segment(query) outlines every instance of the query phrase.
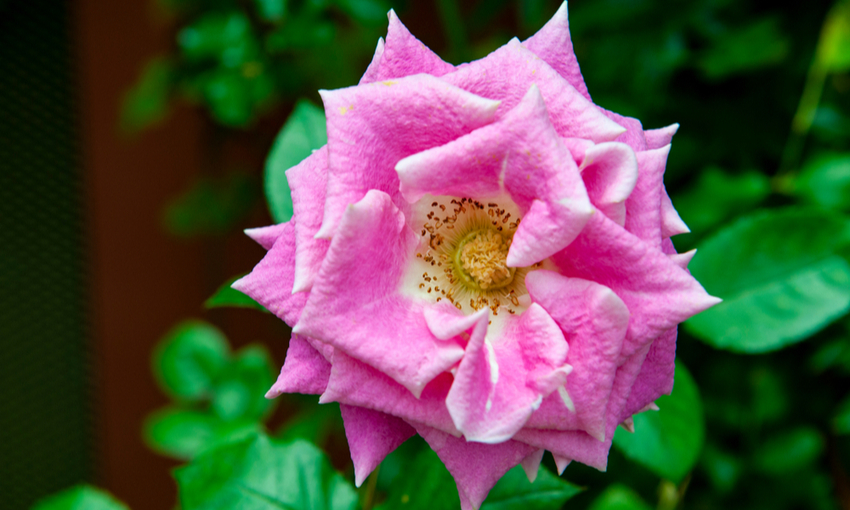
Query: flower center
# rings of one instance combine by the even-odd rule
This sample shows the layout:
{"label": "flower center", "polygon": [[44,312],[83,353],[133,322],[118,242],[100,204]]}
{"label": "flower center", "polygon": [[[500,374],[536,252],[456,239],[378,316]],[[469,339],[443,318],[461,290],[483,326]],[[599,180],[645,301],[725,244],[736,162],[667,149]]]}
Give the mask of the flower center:
{"label": "flower center", "polygon": [[468,285],[481,290],[504,288],[513,281],[516,269],[507,267],[506,260],[510,245],[510,238],[506,239],[498,232],[489,227],[483,230],[471,232],[461,239],[455,252],[454,263],[458,270],[458,276]]}
{"label": "flower center", "polygon": [[460,310],[468,313],[489,307],[495,316],[504,311],[513,314],[524,311],[527,292],[524,285],[525,274],[537,266],[522,268],[507,267],[506,261],[514,233],[520,223],[519,211],[509,199],[490,202],[480,202],[474,199],[445,196],[436,197],[430,196],[419,202],[415,216],[422,225],[419,232],[421,241],[416,253],[416,280],[411,282],[419,295],[435,302],[447,300]]}

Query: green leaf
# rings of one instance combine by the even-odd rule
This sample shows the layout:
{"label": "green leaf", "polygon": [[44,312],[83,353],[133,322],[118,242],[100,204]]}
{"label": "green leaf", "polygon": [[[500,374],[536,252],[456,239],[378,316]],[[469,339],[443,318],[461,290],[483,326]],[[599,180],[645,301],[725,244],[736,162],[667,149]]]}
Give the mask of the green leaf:
{"label": "green leaf", "polygon": [[660,397],[656,402],[661,410],[644,412],[634,416],[634,434],[618,427],[614,437],[614,445],[629,458],[645,466],[661,477],[679,483],[690,472],[697,460],[703,446],[705,434],[702,406],[697,387],[690,374],[681,363],[677,361],[675,375],[675,385],[671,395]]}
{"label": "green leaf", "polygon": [[768,439],[759,449],[754,458],[754,467],[763,473],[776,476],[791,472],[801,471],[808,468],[819,458],[824,448],[824,439],[817,430],[809,427],[799,427]]}
{"label": "green leaf", "polygon": [[285,176],[285,171],[299,163],[314,151],[327,143],[326,123],[323,110],[302,99],[296,105],[292,113],[276,139],[266,163],[265,172],[265,192],[271,214],[276,223],[288,222],[293,213],[291,191]]}
{"label": "green leaf", "polygon": [[154,373],[163,389],[176,398],[190,400],[198,400],[212,395],[216,379],[221,371],[228,364],[229,350],[227,339],[218,329],[207,323],[199,321],[187,321],[172,329],[155,349],[153,359]]}
{"label": "green leaf", "polygon": [[167,407],[156,411],[146,418],[143,429],[143,435],[146,442],[152,449],[160,454],[183,460],[189,460],[201,453],[220,444],[230,442],[262,430],[261,424],[255,421],[226,422],[210,413],[171,407]]}
{"label": "green leaf", "polygon": [[275,401],[263,397],[274,381],[272,365],[269,353],[260,345],[250,345],[239,351],[232,362],[222,370],[216,382],[212,404],[212,411],[224,421],[250,420],[258,421],[270,411]]}
{"label": "green leaf", "polygon": [[286,421],[279,431],[278,436],[281,440],[288,441],[296,439],[303,439],[322,447],[332,434],[337,433],[344,434],[344,429],[338,403],[318,404],[313,402],[312,405],[301,405],[299,413]]}
{"label": "green leaf", "polygon": [[769,179],[761,173],[750,171],[737,175],[728,174],[716,167],[710,167],[701,173],[696,183],[685,192],[675,196],[673,202],[683,220],[694,233],[704,232],[732,216],[751,209],[765,199],[770,193]]}
{"label": "green leaf", "polygon": [[269,52],[278,53],[289,50],[294,52],[307,50],[327,46],[333,43],[336,33],[336,26],[331,21],[308,19],[293,20],[281,26],[276,30],[268,34],[266,41],[266,46]]}
{"label": "green leaf", "polygon": [[223,235],[232,231],[251,211],[259,198],[258,185],[251,176],[239,173],[233,173],[222,179],[202,178],[197,180],[190,189],[171,201],[164,211],[163,221],[168,231],[174,235],[182,237]]}
{"label": "green leaf", "polygon": [[850,308],[850,264],[836,253],[847,243],[850,224],[844,217],[824,211],[796,208],[767,210],[741,219],[704,242],[689,268],[710,294],[720,297],[724,302],[688,320],[685,325],[689,331],[715,347],[741,352],[753,353],[774,350],[807,337],[842,315]]}
{"label": "green leaf", "polygon": [[336,0],[337,5],[348,15],[355,20],[364,24],[386,24],[387,14],[392,6],[386,0]]}
{"label": "green leaf", "polygon": [[174,83],[174,64],[166,58],[156,58],[147,63],[140,78],[133,87],[129,90],[124,98],[121,109],[121,124],[123,129],[130,131],[137,131],[155,124],[161,121],[167,116],[172,87]]}
{"label": "green leaf", "polygon": [[850,434],[850,395],[841,402],[836,410],[832,423],[833,428],[836,434]]}
{"label": "green leaf", "polygon": [[283,19],[287,12],[287,0],[255,0],[258,15],[262,20],[270,22],[278,22]]}
{"label": "green leaf", "polygon": [[460,502],[455,482],[435,452],[426,446],[406,465],[391,485],[387,498],[376,510],[394,510],[401,507],[407,510],[454,510],[460,507]]}
{"label": "green leaf", "polygon": [[187,465],[176,470],[175,475],[179,488],[181,508],[185,510],[222,510],[236,508],[259,510],[325,509],[332,510],[354,509],[358,503],[357,494],[351,484],[332,468],[322,452],[306,441],[283,443],[259,434],[252,437],[207,451]]}
{"label": "green leaf", "polygon": [[191,24],[183,28],[178,34],[177,40],[184,57],[191,62],[198,62],[206,60],[216,60],[226,67],[235,68],[256,59],[259,47],[252,31],[250,21],[242,11],[222,12],[212,11],[204,14]]}
{"label": "green leaf", "polygon": [[481,506],[481,510],[559,510],[567,500],[581,492],[582,488],[572,484],[554,475],[544,467],[540,467],[534,483],[530,483],[522,467],[516,466],[503,476],[490,492],[486,500]]}
{"label": "green leaf", "polygon": [[839,210],[850,210],[850,154],[844,153],[842,154],[825,154],[814,158],[805,164],[796,182],[795,191],[809,202],[828,208]]}
{"label": "green leaf", "polygon": [[207,308],[232,307],[252,308],[268,312],[264,307],[248,296],[230,286],[245,275],[239,275],[228,280],[209,298],[205,301],[204,306]]}
{"label": "green leaf", "polygon": [[128,510],[127,506],[113,497],[108,493],[100,489],[87,485],[78,485],[47,497],[37,502],[32,508],[32,510]]}
{"label": "green leaf", "polygon": [[645,503],[640,496],[628,487],[618,484],[614,484],[607,488],[594,502],[591,506],[589,510],[652,510],[652,507]]}
{"label": "green leaf", "polygon": [[721,34],[714,43],[701,57],[698,61],[698,66],[708,78],[721,79],[730,75],[783,62],[788,52],[790,45],[786,37],[780,32],[778,19],[770,18],[757,21],[748,26]]}
{"label": "green leaf", "polygon": [[146,418],[143,429],[143,436],[150,447],[159,453],[180,459],[191,459],[206,448],[208,444],[212,442],[216,435],[216,429],[221,421],[208,413],[176,408],[165,408],[154,412]]}
{"label": "green leaf", "polygon": [[842,336],[828,341],[818,348],[809,360],[809,366],[815,373],[819,374],[829,369],[835,369],[844,374],[850,374],[850,337],[846,336]]}
{"label": "green leaf", "polygon": [[709,444],[706,447],[700,460],[700,466],[708,476],[715,490],[722,494],[726,494],[732,490],[742,474],[743,470],[742,462],[732,454],[725,452],[714,446]]}
{"label": "green leaf", "polygon": [[823,27],[817,55],[818,62],[827,70],[836,73],[850,69],[850,2],[844,1],[837,1],[828,15]]}

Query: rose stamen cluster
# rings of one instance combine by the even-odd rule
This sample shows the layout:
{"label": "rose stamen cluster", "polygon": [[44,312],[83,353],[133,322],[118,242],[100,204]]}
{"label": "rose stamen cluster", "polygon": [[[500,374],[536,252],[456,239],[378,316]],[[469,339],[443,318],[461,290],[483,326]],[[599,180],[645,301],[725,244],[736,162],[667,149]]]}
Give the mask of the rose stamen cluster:
{"label": "rose stamen cluster", "polygon": [[526,41],[513,40],[481,60],[454,67],[438,57],[408,32],[391,10],[387,41],[380,40],[372,62],[358,86],[321,92],[327,121],[328,144],[286,172],[295,210],[292,221],[247,232],[269,252],[250,274],[233,284],[289,324],[293,332],[282,373],[266,396],[294,392],[320,395],[320,403],[339,402],[353,461],[358,486],[386,455],[415,433],[424,438],[455,478],[463,510],[478,508],[494,484],[511,468],[521,464],[532,481],[547,450],[561,471],[573,460],[604,470],[615,430],[673,388],[677,324],[717,303],[686,270],[693,252],[677,253],[670,238],[687,231],[664,188],[663,175],[676,126],[645,131],[639,121],[605,110],[592,102],[571,46],[566,3],[540,31]]}
{"label": "rose stamen cluster", "polygon": [[513,235],[521,222],[515,206],[502,206],[497,202],[482,202],[466,197],[453,197],[442,196],[421,199],[430,203],[419,233],[422,241],[415,255],[425,266],[418,289],[438,303],[446,299],[460,311],[469,313],[488,307],[496,317],[501,310],[514,315],[520,307],[520,297],[528,293],[522,283],[529,268],[507,267],[507,256]]}

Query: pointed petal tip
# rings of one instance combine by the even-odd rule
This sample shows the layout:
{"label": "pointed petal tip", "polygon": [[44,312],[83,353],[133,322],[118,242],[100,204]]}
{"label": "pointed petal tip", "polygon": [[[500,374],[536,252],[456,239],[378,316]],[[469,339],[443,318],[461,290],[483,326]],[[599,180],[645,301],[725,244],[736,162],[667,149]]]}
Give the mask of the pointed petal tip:
{"label": "pointed petal tip", "polygon": [[697,249],[693,249],[686,252],[675,254],[671,254],[667,256],[680,267],[686,270],[688,265],[693,258],[697,251]]}
{"label": "pointed petal tip", "polygon": [[553,453],[552,454],[553,458],[556,464],[559,476],[563,474],[567,466],[571,463],[571,459],[565,458],[567,457],[562,457]]}
{"label": "pointed petal tip", "polygon": [[539,471],[539,467],[545,452],[544,448],[534,452],[523,459],[520,464],[522,467],[530,483],[534,483],[537,477]]}

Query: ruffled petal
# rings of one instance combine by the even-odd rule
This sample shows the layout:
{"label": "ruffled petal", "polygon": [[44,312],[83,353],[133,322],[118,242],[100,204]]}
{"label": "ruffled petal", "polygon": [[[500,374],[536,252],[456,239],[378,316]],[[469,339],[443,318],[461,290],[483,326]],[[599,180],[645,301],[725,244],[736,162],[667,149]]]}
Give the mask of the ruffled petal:
{"label": "ruffled petal", "polygon": [[330,377],[325,391],[320,398],[320,403],[336,402],[375,410],[398,417],[406,421],[426,424],[449,434],[460,436],[460,432],[455,427],[446,407],[445,400],[453,380],[450,373],[441,374],[425,387],[418,399],[408,390],[381,372],[347,355],[338,350],[335,354]]}
{"label": "ruffled petal", "polygon": [[379,42],[379,47],[383,50],[376,65],[378,50],[360,84],[408,76],[422,73],[437,77],[452,71],[455,67],[445,62],[426,46],[413,36],[401,22],[394,11],[390,10],[388,14],[389,22],[386,43],[382,46]]}
{"label": "ruffled petal", "polygon": [[307,301],[307,293],[292,294],[294,279],[295,253],[296,248],[294,223],[290,220],[281,227],[282,232],[266,255],[248,275],[234,282],[231,287],[249,296],[280,318],[290,326],[296,323]]}
{"label": "ruffled petal", "polygon": [[593,281],[612,289],[625,303],[631,315],[629,326],[620,360],[629,357],[664,332],[690,317],[721,301],[707,294],[700,284],[666,255],[623,229],[600,213],[592,216],[586,227],[573,243],[552,258],[563,275]]}
{"label": "ruffled petal", "polygon": [[663,177],[670,148],[669,145],[661,148],[637,153],[639,172],[636,186],[626,203],[627,216],[625,225],[626,229],[654,247],[660,248],[662,237],[662,228],[661,224]]}
{"label": "ruffled petal", "polygon": [[595,145],[592,141],[579,138],[563,138],[564,143],[572,155],[576,165],[580,166],[583,164],[586,153],[589,149]]}
{"label": "ruffled petal", "polygon": [[[483,98],[449,85],[436,77],[425,75],[416,75],[392,81],[375,83],[330,91],[320,91],[326,112],[328,136],[329,168],[323,223],[317,237],[328,238],[332,236],[347,205],[358,201],[371,189],[380,190],[390,195],[397,206],[405,210],[406,204],[399,192],[399,180],[395,168],[397,162],[408,156],[446,143],[492,122],[498,102]],[[388,45],[383,59],[387,59]]]}
{"label": "ruffled petal", "polygon": [[293,217],[297,219],[295,226],[296,245],[295,260],[295,268],[293,293],[309,291],[312,286],[314,278],[320,267],[329,246],[329,240],[315,238],[322,222],[328,169],[328,151],[326,145],[295,166],[286,171],[286,177],[292,191]]}
{"label": "ruffled petal", "polygon": [[631,147],[636,152],[647,150],[647,146],[645,137],[641,122],[638,120],[630,117],[626,117],[599,107],[598,107],[606,117],[615,122],[625,130],[614,141],[625,143]]}
{"label": "ruffled petal", "polygon": [[355,473],[355,486],[360,487],[367,477],[381,462],[384,458],[414,434],[415,430],[403,420],[390,415],[369,409],[341,404],[340,409]]}
{"label": "ruffled petal", "polygon": [[331,370],[331,364],[303,338],[297,335],[293,335],[290,341],[285,361],[277,380],[266,394],[266,398],[274,398],[283,393],[321,394],[325,391]]}
{"label": "ruffled petal", "polygon": [[509,43],[482,59],[460,67],[454,72],[444,75],[442,79],[459,87],[481,96],[502,101],[498,114],[500,118],[505,115],[520,102],[532,83],[539,87],[546,104],[551,121],[560,136],[584,138],[595,142],[612,141],[626,131],[615,121],[610,120],[603,112],[580,93],[543,60],[526,48],[514,38]]}
{"label": "ruffled petal", "polygon": [[458,488],[462,510],[473,510],[479,508],[492,488],[505,473],[538,449],[515,441],[508,441],[498,444],[484,444],[466,441],[462,438],[456,438],[432,428],[416,424],[415,428],[436,453],[454,478]]}
{"label": "ruffled petal", "polygon": [[[639,412],[652,403],[659,397],[672,391],[674,381],[677,326],[662,333],[653,342],[634,385],[625,409],[621,415],[623,419]],[[687,272],[687,263],[697,250],[692,250],[678,256],[671,240],[667,238],[662,243],[662,250],[675,263],[681,267]]]}
{"label": "ruffled petal", "polygon": [[[533,301],[543,307],[566,334],[570,347],[567,362],[574,368],[565,385],[583,429],[597,439],[604,441],[608,403],[617,369],[617,364],[629,322],[629,311],[621,299],[610,289],[596,283],[575,278],[567,278],[550,271],[533,271],[526,276],[526,285]],[[537,428],[558,428],[558,417],[567,414],[566,407],[562,404],[547,412],[542,407],[528,425]]]}
{"label": "ruffled petal", "polygon": [[558,458],[575,460],[602,471],[606,471],[608,455],[615,430],[620,421],[619,417],[625,405],[631,390],[632,385],[639,371],[649,348],[644,348],[626,361],[617,371],[611,396],[608,402],[605,441],[600,441],[583,431],[562,431],[525,428],[520,430],[513,439],[537,448],[543,448],[551,452]]}
{"label": "ruffled petal", "polygon": [[567,1],[564,1],[554,16],[534,35],[525,41],[523,45],[550,65],[580,93],[589,100],[591,99],[581,73],[579,65],[573,49],[569,28]]}
{"label": "ruffled petal", "polygon": [[662,395],[666,395],[672,392],[674,380],[677,328],[674,327],[660,335],[652,344],[638,376],[634,384],[626,406],[620,417],[624,419],[640,411],[648,404],[653,402]]}
{"label": "ruffled petal", "polygon": [[[417,243],[416,235],[405,225],[403,216],[385,193],[371,189],[361,201],[347,208],[316,279],[304,310],[293,331],[322,341],[382,371],[418,396],[427,383],[459,361],[463,355],[463,348],[455,342],[438,340],[429,330],[424,315],[424,304],[401,296],[397,291],[403,270]],[[399,328],[404,330],[403,349],[399,344]]]}
{"label": "ruffled petal", "polygon": [[411,202],[427,194],[437,195],[470,196],[476,198],[493,197],[504,188],[523,213],[522,222],[514,235],[506,265],[513,267],[529,266],[546,258],[568,245],[579,233],[593,211],[580,175],[568,150],[551,125],[543,99],[538,88],[533,84],[521,102],[498,123],[479,129],[468,135],[442,146],[422,152],[400,161],[396,166],[401,183],[402,194]]}
{"label": "ruffled petal", "polygon": [[591,147],[587,149],[580,169],[582,178],[588,193],[591,203],[618,225],[624,226],[626,218],[626,201],[635,187],[638,177],[638,161],[633,151],[625,144],[617,142],[606,142]]}
{"label": "ruffled petal", "polygon": [[557,325],[539,305],[533,303],[524,313],[507,321],[502,334],[491,342],[487,337],[488,316],[482,315],[473,329],[469,342],[446,400],[446,404],[457,428],[462,432],[467,440],[492,444],[504,442],[521,429],[531,414],[546,396],[558,387],[563,386],[570,369],[565,362],[567,355],[567,343]]}

